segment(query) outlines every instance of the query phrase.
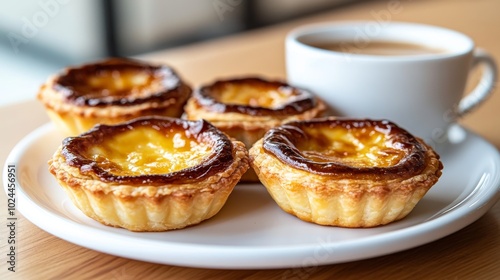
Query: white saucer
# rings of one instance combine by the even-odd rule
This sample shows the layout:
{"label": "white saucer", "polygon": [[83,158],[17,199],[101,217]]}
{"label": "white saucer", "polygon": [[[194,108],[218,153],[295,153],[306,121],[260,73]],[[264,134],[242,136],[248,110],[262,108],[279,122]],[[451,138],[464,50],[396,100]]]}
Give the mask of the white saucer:
{"label": "white saucer", "polygon": [[49,123],[37,129],[22,140],[9,155],[4,170],[5,175],[7,164],[16,164],[18,178],[17,192],[18,210],[30,221],[45,231],[70,242],[95,250],[118,256],[156,263],[195,267],[218,268],[279,268],[322,265],[363,259],[387,254],[418,246],[438,239],[461,229],[476,220],[495,204],[500,195],[500,155],[494,147],[479,137],[464,130],[449,144],[437,147],[445,167],[441,179],[427,194],[408,217],[402,220],[385,226],[368,229],[349,229],[321,226],[304,222],[282,211],[269,196],[261,184],[237,185],[221,212],[213,218],[201,224],[181,230],[158,233],[136,233],[121,229],[104,226],[83,215],[71,202],[47,169],[47,161],[63,139]]}

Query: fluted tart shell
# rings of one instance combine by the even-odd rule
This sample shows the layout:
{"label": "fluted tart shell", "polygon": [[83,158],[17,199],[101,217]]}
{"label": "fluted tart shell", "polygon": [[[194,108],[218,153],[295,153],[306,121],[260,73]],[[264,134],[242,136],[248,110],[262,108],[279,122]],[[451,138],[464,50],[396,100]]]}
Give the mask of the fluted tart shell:
{"label": "fluted tart shell", "polygon": [[249,150],[251,165],[272,197],[283,210],[305,221],[324,225],[357,228],[384,225],[401,219],[408,215],[427,192],[440,178],[443,166],[437,153],[420,139],[393,123],[383,120],[340,119],[330,117],[306,121],[291,122],[272,129]]}
{"label": "fluted tart shell", "polygon": [[37,95],[38,99],[43,103],[50,118],[62,132],[66,136],[75,136],[88,130],[97,124],[116,124],[140,117],[153,115],[171,117],[181,117],[186,100],[191,96],[192,90],[179,76],[173,69],[165,65],[155,65],[144,62],[122,58],[114,58],[74,67],[69,67],[60,73],[52,76],[42,85]]}
{"label": "fluted tart shell", "polygon": [[[200,87],[194,91],[193,96],[189,99],[185,108],[185,117],[190,120],[205,119],[209,121],[228,135],[245,143],[248,149],[270,129],[289,121],[310,119],[320,116],[325,110],[324,103],[308,91],[294,87],[283,82],[254,77],[244,77],[235,79],[219,80]],[[259,181],[252,169],[243,176],[242,181]]]}
{"label": "fluted tart shell", "polygon": [[162,117],[145,117],[117,125],[98,125],[89,131],[78,136],[66,138],[49,161],[49,169],[75,205],[86,215],[103,224],[135,231],[163,231],[182,228],[199,223],[212,217],[220,211],[234,187],[249,167],[247,151],[243,143],[231,139],[206,121],[191,121]]}

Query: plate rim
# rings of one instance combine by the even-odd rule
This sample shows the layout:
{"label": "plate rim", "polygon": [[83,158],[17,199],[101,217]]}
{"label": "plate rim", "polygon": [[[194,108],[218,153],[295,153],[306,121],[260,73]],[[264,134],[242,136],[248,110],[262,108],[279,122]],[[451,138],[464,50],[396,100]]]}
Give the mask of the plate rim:
{"label": "plate rim", "polygon": [[[53,221],[67,225],[76,233],[73,238],[59,232],[34,218],[35,214],[28,211],[24,206],[18,205],[19,212],[28,220],[41,229],[57,237],[77,245],[97,251],[117,256],[160,264],[207,268],[240,269],[287,268],[304,266],[296,261],[287,264],[287,260],[274,262],[261,261],[256,263],[234,260],[230,262],[220,262],[217,257],[212,254],[216,249],[219,254],[231,255],[237,253],[245,255],[251,259],[265,254],[267,259],[271,256],[282,256],[283,253],[301,255],[302,261],[307,260],[311,253],[317,254],[319,249],[327,251],[349,248],[368,248],[376,245],[379,251],[381,245],[399,240],[401,244],[395,248],[381,252],[356,253],[347,258],[317,257],[308,261],[315,265],[321,265],[352,261],[390,254],[423,245],[444,237],[469,225],[487,212],[497,201],[500,197],[500,154],[494,146],[483,138],[464,128],[468,136],[472,136],[483,145],[497,152],[489,155],[496,170],[496,176],[490,184],[494,186],[485,198],[480,197],[474,202],[481,202],[478,206],[466,208],[462,207],[407,227],[395,230],[344,242],[340,244],[294,244],[292,248],[284,245],[269,248],[264,246],[255,247],[249,246],[224,246],[217,244],[194,244],[154,240],[146,240],[142,237],[125,235],[115,232],[110,232],[66,218],[31,199],[16,179],[16,198],[20,195],[30,204],[29,208],[36,209]],[[114,242],[118,235],[123,242],[133,242],[140,247],[150,247],[154,250],[158,243],[162,243],[175,254],[182,254],[182,258],[176,259],[160,260],[156,259],[157,253],[153,254],[149,257],[99,248],[100,242],[92,246],[77,239],[86,230]],[[55,129],[52,123],[46,123],[25,136],[15,146],[8,155],[4,167],[4,175],[8,165],[14,163],[17,167],[22,155],[26,154],[26,149],[40,138]],[[194,253],[201,257],[209,257],[209,261],[204,263],[193,262],[188,256]],[[413,237],[427,234],[438,231],[430,238],[409,240]],[[466,197],[458,202],[466,201],[473,192],[471,191]],[[479,189],[476,185],[473,190]],[[6,193],[6,187],[4,183],[4,190]],[[222,257],[225,261],[228,257]],[[401,242],[410,240],[412,242]]]}

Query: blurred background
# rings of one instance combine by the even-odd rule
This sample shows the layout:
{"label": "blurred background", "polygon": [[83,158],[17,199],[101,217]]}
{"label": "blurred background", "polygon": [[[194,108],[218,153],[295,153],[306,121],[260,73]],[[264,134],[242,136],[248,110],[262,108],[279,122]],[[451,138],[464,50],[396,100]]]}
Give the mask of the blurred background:
{"label": "blurred background", "polygon": [[29,0],[17,1],[1,0],[0,19],[0,91],[0,105],[11,104],[34,97],[39,86],[50,75],[69,65],[78,64],[111,56],[132,56],[161,49],[172,48],[271,25],[295,18],[354,4],[363,0],[275,0],[271,1],[259,0],[67,0]]}

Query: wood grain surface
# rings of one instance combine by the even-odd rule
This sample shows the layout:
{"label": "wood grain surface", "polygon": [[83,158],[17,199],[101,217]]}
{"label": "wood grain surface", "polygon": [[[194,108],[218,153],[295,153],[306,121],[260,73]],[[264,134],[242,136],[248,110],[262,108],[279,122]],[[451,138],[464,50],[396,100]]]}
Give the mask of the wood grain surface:
{"label": "wood grain surface", "polygon": [[[477,221],[457,232],[439,240],[416,248],[397,253],[365,260],[325,266],[272,270],[224,270],[189,268],[154,264],[112,256],[74,245],[42,231],[19,214],[16,233],[17,255],[16,273],[8,271],[6,262],[8,227],[1,226],[0,254],[0,279],[224,279],[500,279],[500,203],[498,203]],[[471,36],[479,46],[489,51],[500,62],[500,40],[498,36],[500,29],[500,1],[495,0],[415,1],[378,1],[350,6],[284,24],[204,43],[142,55],[143,59],[171,64],[187,80],[195,87],[219,78],[252,74],[266,77],[285,78],[283,40],[289,30],[302,24],[336,20],[376,20],[385,15],[385,21],[406,21],[433,24],[455,29]],[[0,108],[0,128],[2,139],[0,150],[0,160],[3,164],[8,154],[16,143],[29,132],[48,121],[41,105],[34,100]],[[497,90],[485,104],[461,121],[463,125],[481,136],[500,148],[500,94]],[[7,206],[5,193],[0,191],[0,219],[7,222]],[[399,13],[387,13],[389,4],[398,2],[400,6]],[[7,181],[2,177],[2,185]]]}

